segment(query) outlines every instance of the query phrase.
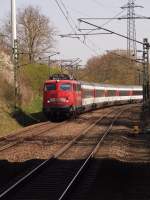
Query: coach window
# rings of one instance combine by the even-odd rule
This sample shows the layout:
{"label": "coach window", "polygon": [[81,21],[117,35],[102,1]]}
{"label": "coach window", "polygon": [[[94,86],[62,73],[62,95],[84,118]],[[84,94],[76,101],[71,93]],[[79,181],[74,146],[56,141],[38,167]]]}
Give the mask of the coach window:
{"label": "coach window", "polygon": [[115,90],[108,90],[108,96],[116,96]]}
{"label": "coach window", "polygon": [[105,95],[104,90],[96,90],[96,97],[104,97]]}
{"label": "coach window", "polygon": [[138,95],[142,95],[142,91],[133,91],[133,95],[137,96]]}
{"label": "coach window", "polygon": [[87,89],[86,89],[83,91],[84,95],[83,94],[84,98],[89,98],[93,97],[93,90]]}
{"label": "coach window", "polygon": [[45,87],[45,91],[57,90],[56,89],[56,84],[50,83],[52,84],[46,84]]}
{"label": "coach window", "polygon": [[60,85],[60,89],[64,91],[70,91],[71,89],[71,84],[67,83],[62,84]]}
{"label": "coach window", "polygon": [[120,91],[120,96],[128,96],[129,91]]}

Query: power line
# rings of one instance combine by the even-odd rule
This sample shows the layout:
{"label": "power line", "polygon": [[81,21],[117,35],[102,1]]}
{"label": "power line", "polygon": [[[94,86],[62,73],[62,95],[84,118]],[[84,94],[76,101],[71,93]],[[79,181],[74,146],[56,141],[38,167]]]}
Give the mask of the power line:
{"label": "power line", "polygon": [[59,0],[54,0],[61,11],[63,15],[67,21],[70,27],[73,31],[73,32],[77,32],[76,31],[70,22],[68,16],[67,17],[59,2],[57,1]]}
{"label": "power line", "polygon": [[[78,32],[78,28],[76,24],[69,13],[69,12],[66,7],[64,3],[63,4],[63,0],[60,0],[60,1],[62,4],[67,14],[68,18],[70,17],[71,20],[74,25],[74,26],[76,30],[73,32],[77,33]],[[93,52],[97,54],[97,51],[96,53],[95,49],[92,48],[88,45],[87,44],[84,36],[83,40],[79,37],[80,38],[77,37],[78,40],[82,43],[89,49],[93,51]],[[92,46],[96,47],[96,46],[92,41],[88,39],[92,45]]]}
{"label": "power line", "polygon": [[[112,21],[114,20],[114,18],[118,17],[120,15],[124,12],[124,10],[120,12],[115,15],[113,15],[115,16],[109,19],[107,20],[109,21],[107,21],[101,25],[103,27],[108,24]],[[87,32],[89,33],[93,31],[92,29],[91,31]],[[82,17],[81,19],[83,19]],[[85,19],[85,18],[84,17],[84,19]]]}
{"label": "power line", "polygon": [[70,14],[69,16],[69,12],[67,8],[62,0],[59,0],[64,8],[67,14],[68,18],[70,17],[70,19],[72,22],[75,28],[78,30],[78,28],[75,22],[71,16]]}
{"label": "power line", "polygon": [[91,17],[92,18],[88,17],[86,18],[82,18],[80,19],[89,20],[113,20],[117,19],[115,20],[129,19],[150,19],[150,17],[142,16],[141,17],[139,16],[135,17],[109,17],[111,18],[107,17],[108,18],[103,17],[99,17],[95,18]]}
{"label": "power line", "polygon": [[63,37],[67,37],[72,36],[70,37],[75,36],[94,36],[99,35],[112,34],[107,32],[106,32],[103,32],[99,33],[84,33],[70,34],[64,34],[63,36],[63,34],[59,36]]}
{"label": "power line", "polygon": [[[75,24],[75,27],[72,25],[69,19],[69,13],[65,5],[62,1],[63,0],[61,0],[61,4],[63,4],[63,6],[67,13],[67,16],[65,13],[58,0],[54,0],[59,8],[63,15],[67,21],[70,27],[75,34],[76,34],[78,30],[76,31],[77,26]],[[85,39],[81,40],[81,38],[77,38],[79,41],[89,49],[95,53],[97,54],[98,53],[94,50],[96,49],[91,48],[88,44],[85,43]]]}
{"label": "power line", "polygon": [[86,21],[82,19],[78,19],[79,21],[92,26],[97,28],[97,29],[106,31],[110,33],[118,36],[126,39],[129,39],[136,42],[137,43],[143,45],[143,42],[136,40],[130,38],[122,34],[116,32],[109,29],[104,28],[100,26],[94,24]]}

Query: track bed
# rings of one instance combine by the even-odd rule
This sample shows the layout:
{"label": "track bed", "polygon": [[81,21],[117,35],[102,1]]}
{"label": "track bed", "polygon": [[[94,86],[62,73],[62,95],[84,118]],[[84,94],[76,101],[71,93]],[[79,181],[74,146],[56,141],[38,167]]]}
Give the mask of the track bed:
{"label": "track bed", "polygon": [[[77,181],[71,192],[71,199],[97,199],[115,199],[113,200],[128,199],[134,200],[141,199],[150,199],[150,194],[149,190],[150,186],[150,158],[149,154],[150,150],[150,136],[147,134],[137,134],[140,130],[140,120],[141,108],[140,106],[136,107],[133,106],[131,109],[121,115],[115,124],[110,135],[107,136],[103,143],[94,156],[88,169],[82,176],[82,178],[79,182]],[[8,149],[1,154],[1,181],[1,191],[7,186],[11,185],[14,181],[19,179],[18,175],[22,176],[35,166],[42,162],[42,159],[46,159],[74,137],[81,131],[83,131],[87,125],[89,125],[101,115],[111,110],[113,108],[106,109],[83,115],[74,122],[69,122],[68,124],[53,130],[54,132],[44,134],[43,137],[41,135],[19,145]],[[50,199],[58,199],[59,197],[57,189],[62,192],[65,185],[68,181],[76,172],[80,165],[85,161],[85,157],[88,153],[95,141],[95,136],[91,134],[85,141],[78,144],[71,149],[70,148],[70,153],[66,154],[58,159],[55,159],[55,163],[48,169],[50,170],[44,172],[42,176],[45,177],[45,182],[39,185],[44,189],[42,193],[40,192],[39,187],[33,185],[33,189],[36,194],[36,199],[48,199],[46,195],[46,191],[49,190],[49,195]],[[95,131],[99,131],[107,127],[111,117],[109,117],[109,120],[105,120],[99,125],[95,127]],[[29,199],[28,195],[31,188],[27,186],[23,189],[22,197]],[[24,148],[29,146],[34,146],[28,157],[25,149]],[[17,161],[17,159],[25,162],[15,163],[11,161]],[[48,189],[46,186],[48,180],[50,180]],[[7,159],[12,162],[2,161],[2,159]],[[14,199],[19,199],[20,195],[14,197]],[[36,160],[31,160],[36,158],[36,155],[40,157]],[[20,148],[25,150],[20,151]],[[21,156],[18,159],[17,155]],[[24,161],[29,159],[30,161]],[[41,154],[41,149],[43,150]]]}

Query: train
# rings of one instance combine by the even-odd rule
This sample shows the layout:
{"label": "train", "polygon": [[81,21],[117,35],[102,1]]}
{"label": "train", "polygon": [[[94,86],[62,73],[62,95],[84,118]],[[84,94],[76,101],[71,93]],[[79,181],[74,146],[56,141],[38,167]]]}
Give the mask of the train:
{"label": "train", "polygon": [[66,74],[53,74],[49,79],[44,82],[43,95],[43,110],[44,114],[48,117],[54,118],[62,116],[66,116],[75,115],[91,110],[99,108],[104,106],[111,105],[115,105],[127,103],[136,102],[142,101],[143,97],[143,91],[142,86],[137,86],[131,85],[133,86],[121,85],[100,84],[94,83],[88,83],[81,81],[79,81],[71,77]]}

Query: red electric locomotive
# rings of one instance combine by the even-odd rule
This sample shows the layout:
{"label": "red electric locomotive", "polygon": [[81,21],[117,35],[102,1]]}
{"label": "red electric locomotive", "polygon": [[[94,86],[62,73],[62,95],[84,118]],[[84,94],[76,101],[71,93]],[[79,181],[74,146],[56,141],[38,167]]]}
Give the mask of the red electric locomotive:
{"label": "red electric locomotive", "polygon": [[76,107],[80,109],[82,100],[81,95],[81,86],[80,82],[77,81],[72,79],[68,75],[64,74],[55,74],[48,80],[44,83],[43,105],[43,110],[46,115],[47,116],[51,116],[54,118],[59,118],[62,112],[64,116],[65,115],[70,115],[70,113],[72,113],[76,111]]}

